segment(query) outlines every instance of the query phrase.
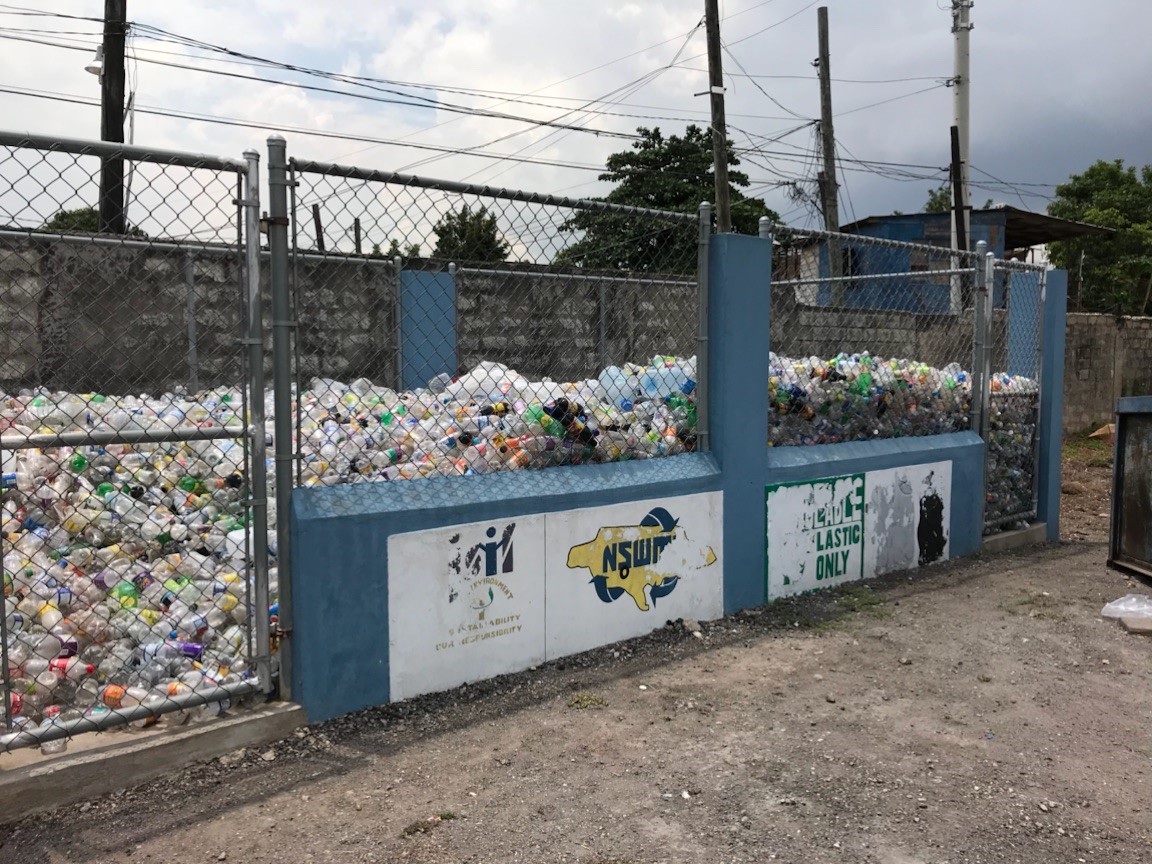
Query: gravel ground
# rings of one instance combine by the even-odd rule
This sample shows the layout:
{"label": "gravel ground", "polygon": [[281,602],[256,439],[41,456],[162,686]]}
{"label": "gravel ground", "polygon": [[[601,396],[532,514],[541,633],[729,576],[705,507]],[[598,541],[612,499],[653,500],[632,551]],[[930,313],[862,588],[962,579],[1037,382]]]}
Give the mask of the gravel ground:
{"label": "gravel ground", "polygon": [[[0,862],[213,861],[258,862],[681,862],[879,862],[885,864],[984,862],[1146,862],[1152,843],[1152,638],[1131,636],[1098,616],[1103,603],[1141,587],[1105,567],[1105,546],[1083,540],[986,559],[971,559],[773,606],[699,627],[674,621],[653,635],[512,676],[351,716],[305,730],[269,748],[238,752],[175,774],[169,779],[0,829]],[[1075,526],[1076,536],[1106,537],[1098,519]],[[1084,490],[1065,497],[1079,508],[1093,492]]]}

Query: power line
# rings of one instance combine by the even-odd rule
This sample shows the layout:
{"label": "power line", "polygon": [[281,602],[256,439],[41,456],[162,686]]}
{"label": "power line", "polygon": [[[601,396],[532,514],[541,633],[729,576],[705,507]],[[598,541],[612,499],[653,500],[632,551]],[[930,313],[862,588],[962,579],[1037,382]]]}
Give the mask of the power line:
{"label": "power line", "polygon": [[[283,132],[319,138],[351,141],[381,145],[474,156],[481,158],[502,160],[510,158],[522,163],[576,170],[603,172],[607,169],[605,165],[540,159],[531,157],[514,157],[507,154],[495,154],[482,152],[463,154],[454,148],[344,133],[330,132],[281,124],[245,120],[223,116],[177,111],[142,105],[137,105],[135,110],[142,114],[241,128]],[[55,92],[0,86],[0,93],[91,107],[100,107],[99,99]],[[679,175],[675,172],[667,172],[675,176],[690,176]]]}
{"label": "power line", "polygon": [[833,116],[840,117],[866,110],[875,107],[939,89],[948,85],[946,84],[938,84],[933,86],[889,98],[838,113]]}
{"label": "power line", "polygon": [[[879,79],[830,78],[833,83],[860,84],[881,84],[904,83],[923,81],[937,81],[941,82],[949,80],[949,76],[912,76],[903,78]],[[725,73],[735,77],[769,80],[808,80],[815,81],[819,80],[817,75],[765,74],[737,73]],[[705,72],[708,70],[695,67],[680,65],[677,68],[689,71]]]}

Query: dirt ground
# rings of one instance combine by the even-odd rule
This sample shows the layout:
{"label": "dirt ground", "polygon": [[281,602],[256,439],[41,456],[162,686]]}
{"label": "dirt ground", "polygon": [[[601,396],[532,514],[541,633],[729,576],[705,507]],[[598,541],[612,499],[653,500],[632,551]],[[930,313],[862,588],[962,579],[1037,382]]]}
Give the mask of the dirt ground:
{"label": "dirt ground", "polygon": [[1088,515],[1106,512],[1107,469],[1084,465],[1080,489],[1065,496],[1070,543],[936,566],[913,577],[895,576],[705,624],[699,637],[677,622],[652,635],[520,674],[339,719],[258,751],[241,751],[157,783],[0,830],[0,862],[91,862],[130,860],[174,862],[586,862],[592,864],[667,862],[874,862],[878,864],[958,864],[962,862],[1146,862],[1152,839],[1152,638],[1131,636],[1098,615],[1105,602],[1142,587],[1105,568],[1107,519]]}

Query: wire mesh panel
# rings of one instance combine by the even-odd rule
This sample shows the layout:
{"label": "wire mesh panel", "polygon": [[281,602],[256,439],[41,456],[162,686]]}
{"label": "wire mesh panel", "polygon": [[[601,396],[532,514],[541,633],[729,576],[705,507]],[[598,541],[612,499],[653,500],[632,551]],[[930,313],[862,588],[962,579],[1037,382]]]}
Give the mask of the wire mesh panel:
{"label": "wire mesh panel", "polygon": [[256,689],[256,661],[267,662],[267,576],[262,554],[264,514],[253,518],[252,497],[263,499],[263,429],[253,440],[246,431],[249,417],[262,417],[263,393],[250,393],[251,366],[244,348],[260,330],[252,314],[252,255],[246,255],[244,217],[255,223],[256,166],[246,162],[93,143],[35,138],[0,133],[0,312],[6,337],[0,345],[0,454],[3,460],[2,539],[4,611],[2,626],[4,697],[0,749],[39,743],[47,753],[60,751],[70,733],[124,724],[180,723],[215,715]]}
{"label": "wire mesh panel", "polygon": [[1038,489],[1039,424],[1044,292],[1044,267],[1007,261],[995,261],[989,295],[998,314],[1003,317],[1006,325],[991,333],[995,373],[991,376],[986,441],[986,492],[985,525],[988,530],[1021,527],[1032,521],[1037,513]]}
{"label": "wire mesh panel", "polygon": [[697,446],[698,226],[697,215],[651,211],[292,160],[292,198],[300,482],[307,484],[414,478],[658,457],[690,451]]}
{"label": "wire mesh panel", "polygon": [[974,327],[973,296],[977,256],[935,246],[901,243],[876,238],[775,227],[771,314],[770,447],[937,434],[964,430],[969,427]]}

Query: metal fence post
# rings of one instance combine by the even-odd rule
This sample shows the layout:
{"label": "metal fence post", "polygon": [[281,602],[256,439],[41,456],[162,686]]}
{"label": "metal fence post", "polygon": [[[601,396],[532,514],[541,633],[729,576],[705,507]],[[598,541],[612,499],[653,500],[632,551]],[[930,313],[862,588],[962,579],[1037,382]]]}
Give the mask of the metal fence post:
{"label": "metal fence post", "polygon": [[696,404],[697,416],[696,437],[696,450],[706,452],[710,450],[709,431],[709,389],[708,385],[709,359],[709,280],[710,240],[712,231],[711,218],[711,203],[703,202],[699,205],[697,279],[697,296],[698,320],[696,377],[698,390]]}
{"label": "metal fence post", "polygon": [[269,154],[268,171],[269,208],[268,227],[271,293],[272,304],[275,472],[279,623],[280,694],[283,699],[291,699],[291,599],[292,595],[290,533],[291,497],[293,486],[293,419],[291,371],[293,322],[290,318],[290,304],[288,271],[289,261],[287,193],[288,189],[286,143],[283,137],[274,134],[267,141]]}
{"label": "metal fence post", "polygon": [[195,294],[195,275],[194,256],[190,251],[184,254],[183,269],[186,292],[186,326],[188,342],[187,357],[189,380],[189,389],[193,392],[199,391],[198,358],[198,339],[196,315],[197,301]]}
{"label": "metal fence post", "polygon": [[260,256],[261,250],[259,184],[259,153],[249,149],[243,154],[249,168],[245,177],[243,201],[244,213],[247,330],[245,339],[248,363],[249,415],[247,419],[251,441],[248,496],[250,500],[253,565],[254,569],[254,619],[256,643],[256,668],[263,691],[268,694],[273,688],[271,671],[267,496],[263,317],[260,283]]}
{"label": "metal fence post", "polygon": [[1047,269],[1040,271],[1038,275],[1039,282],[1038,291],[1037,328],[1035,378],[1037,384],[1033,449],[1033,509],[1036,515],[1036,520],[1040,521],[1039,490],[1041,469],[1040,460],[1040,450],[1042,434],[1041,411],[1045,381],[1043,374],[1044,354],[1044,341],[1046,302]]}
{"label": "metal fence post", "polygon": [[974,306],[972,371],[970,417],[970,428],[983,438],[984,418],[987,409],[988,391],[988,383],[983,372],[983,361],[986,344],[991,336],[986,327],[985,309],[988,304],[988,285],[986,280],[985,257],[987,250],[987,243],[981,240],[977,245],[977,255],[974,268]]}
{"label": "metal fence post", "polygon": [[993,298],[991,294],[994,287],[996,256],[990,252],[984,255],[984,269],[983,273],[984,287],[983,321],[982,326],[985,334],[980,369],[983,389],[984,409],[982,413],[980,436],[987,442],[989,438],[990,428],[991,402],[990,390],[994,344],[994,335],[992,330],[993,318]]}
{"label": "metal fence post", "polygon": [[394,343],[395,387],[397,392],[402,391],[405,387],[403,363],[404,352],[403,333],[402,273],[403,259],[398,255],[392,258],[393,265],[394,285],[393,311],[395,321],[393,337]]}

